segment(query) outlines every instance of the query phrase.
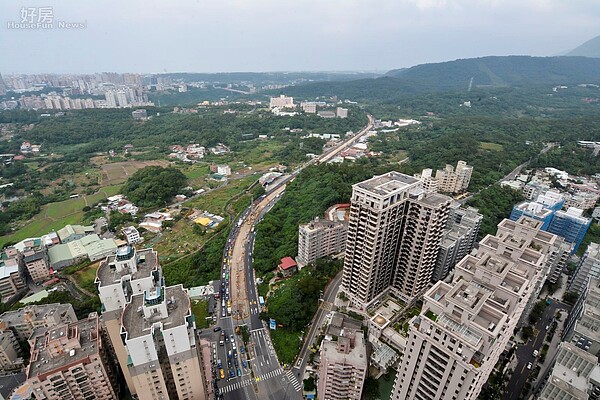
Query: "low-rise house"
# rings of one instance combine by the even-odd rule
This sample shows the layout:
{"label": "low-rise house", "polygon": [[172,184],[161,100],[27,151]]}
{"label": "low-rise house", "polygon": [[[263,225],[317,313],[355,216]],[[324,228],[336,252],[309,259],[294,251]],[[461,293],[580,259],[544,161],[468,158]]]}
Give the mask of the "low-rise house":
{"label": "low-rise house", "polygon": [[283,258],[282,258],[280,263],[277,268],[278,272],[282,273],[284,277],[289,277],[294,274],[298,270],[298,266],[295,260],[291,257],[285,257]]}

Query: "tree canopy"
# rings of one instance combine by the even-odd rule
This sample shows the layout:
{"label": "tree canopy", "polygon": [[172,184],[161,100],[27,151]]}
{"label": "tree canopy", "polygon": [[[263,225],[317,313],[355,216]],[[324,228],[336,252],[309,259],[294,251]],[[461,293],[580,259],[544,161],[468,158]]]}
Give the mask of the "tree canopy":
{"label": "tree canopy", "polygon": [[180,170],[173,168],[166,168],[158,166],[148,166],[137,171],[129,178],[123,187],[122,192],[131,201],[140,207],[152,207],[164,205],[180,191],[186,185],[187,181],[186,177]]}

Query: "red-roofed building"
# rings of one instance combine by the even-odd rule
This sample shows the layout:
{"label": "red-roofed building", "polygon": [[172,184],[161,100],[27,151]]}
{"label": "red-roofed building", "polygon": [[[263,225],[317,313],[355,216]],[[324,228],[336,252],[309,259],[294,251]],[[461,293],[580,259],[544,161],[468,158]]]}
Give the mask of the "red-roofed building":
{"label": "red-roofed building", "polygon": [[278,266],[278,272],[280,272],[285,276],[283,277],[288,277],[292,275],[296,272],[297,272],[298,268],[297,264],[293,258],[288,256],[289,257],[286,257],[282,258],[280,263]]}

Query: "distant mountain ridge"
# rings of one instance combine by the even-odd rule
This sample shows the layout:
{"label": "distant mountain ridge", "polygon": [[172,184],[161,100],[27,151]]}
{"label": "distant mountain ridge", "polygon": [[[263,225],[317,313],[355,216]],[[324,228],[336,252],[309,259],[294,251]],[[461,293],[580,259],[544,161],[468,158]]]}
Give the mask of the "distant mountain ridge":
{"label": "distant mountain ridge", "polygon": [[596,58],[600,58],[600,35],[586,42],[572,50],[565,55],[569,56],[580,56]]}
{"label": "distant mountain ridge", "polygon": [[388,71],[386,75],[403,81],[426,86],[438,90],[466,88],[470,85],[477,86],[509,86],[523,84],[567,84],[600,81],[600,59],[581,57],[542,57],[520,56],[490,56],[481,58],[463,59],[447,62],[419,65],[406,69]]}

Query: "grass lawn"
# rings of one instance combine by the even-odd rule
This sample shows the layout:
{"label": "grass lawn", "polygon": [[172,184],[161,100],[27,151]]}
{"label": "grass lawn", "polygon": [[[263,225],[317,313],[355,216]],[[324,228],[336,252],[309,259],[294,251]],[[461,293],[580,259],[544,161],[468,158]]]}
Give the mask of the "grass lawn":
{"label": "grass lawn", "polygon": [[72,275],[76,282],[82,287],[93,293],[94,293],[96,289],[94,283],[96,276],[96,272],[100,262],[95,262],[76,272]]}
{"label": "grass lawn", "polygon": [[185,203],[185,206],[190,207],[194,207],[201,210],[205,210],[223,216],[225,204],[234,196],[243,190],[247,188],[250,184],[258,179],[258,176],[251,175],[240,179],[231,180],[223,187],[212,191],[204,195]]}
{"label": "grass lawn", "polygon": [[80,198],[76,198],[48,204],[41,210],[46,212],[42,214],[52,219],[58,219],[77,212],[82,210],[85,205],[85,200],[81,197]]}
{"label": "grass lawn", "polygon": [[189,180],[194,180],[199,178],[203,178],[210,173],[210,169],[208,165],[194,164],[195,165],[187,166],[180,169]]}
{"label": "grass lawn", "polygon": [[480,148],[484,150],[497,151],[503,151],[504,148],[503,145],[495,143],[487,142],[480,142]]}
{"label": "grass lawn", "polygon": [[269,332],[270,333],[274,348],[280,361],[288,364],[293,363],[299,351],[300,343],[300,332],[290,332],[281,328]]}
{"label": "grass lawn", "polygon": [[206,238],[210,237],[210,232],[203,236],[198,235],[194,233],[192,223],[186,218],[182,218],[168,231],[163,231],[162,235],[153,243],[152,247],[157,251],[162,262],[167,262],[193,252],[205,242]]}
{"label": "grass lawn", "polygon": [[[78,224],[82,222],[84,213],[81,211],[85,205],[85,201],[83,197],[79,197],[49,204],[43,206],[39,214],[33,217],[31,221],[20,228],[13,234],[0,237],[0,247],[4,246],[7,242],[17,242],[30,237],[37,237],[62,228],[68,224]],[[93,195],[87,196],[88,204],[93,204],[110,196],[116,194],[120,191],[120,185],[106,186]]]}
{"label": "grass lawn", "polygon": [[191,308],[195,318],[196,324],[197,329],[209,328],[209,320],[207,319],[208,315],[208,302],[204,300],[191,300]]}

